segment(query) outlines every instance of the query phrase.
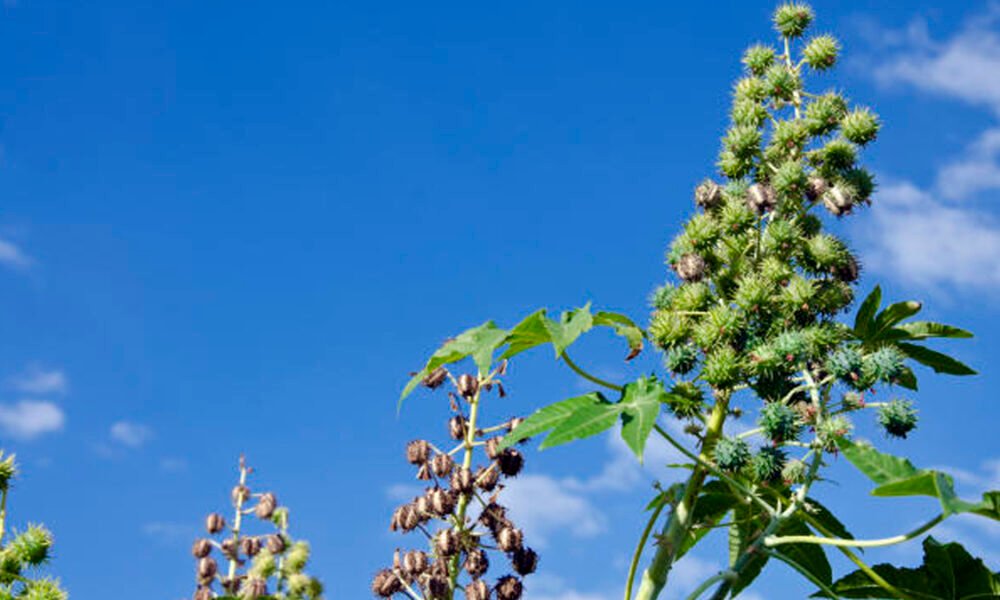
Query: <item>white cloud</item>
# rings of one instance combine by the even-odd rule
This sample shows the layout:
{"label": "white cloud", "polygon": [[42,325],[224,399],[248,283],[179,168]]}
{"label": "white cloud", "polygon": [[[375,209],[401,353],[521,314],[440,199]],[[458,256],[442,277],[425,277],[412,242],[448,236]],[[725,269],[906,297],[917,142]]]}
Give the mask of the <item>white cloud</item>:
{"label": "white cloud", "polygon": [[959,286],[965,288],[991,289],[1000,287],[1000,227],[990,215],[975,210],[945,205],[933,199],[931,195],[908,182],[889,184],[882,189],[872,210],[875,231],[863,236],[874,252],[869,260],[869,267],[923,287]]}
{"label": "white cloud", "polygon": [[526,583],[523,599],[528,600],[610,600],[619,598],[619,594],[608,594],[591,591],[580,591],[575,589],[562,578],[548,573],[539,573],[530,577]]}
{"label": "white cloud", "polygon": [[539,546],[545,546],[551,534],[565,531],[575,537],[591,537],[604,531],[606,526],[604,515],[583,494],[572,491],[564,482],[550,476],[534,474],[524,474],[510,481],[503,495],[511,519],[524,530],[526,536]]}
{"label": "white cloud", "polygon": [[9,241],[0,238],[0,263],[11,268],[22,270],[30,267],[34,263],[33,259],[23,252],[20,247]]}
{"label": "white cloud", "polygon": [[110,433],[112,439],[124,445],[135,448],[142,446],[153,437],[153,432],[149,427],[141,424],[125,421],[118,421],[111,426]]}
{"label": "white cloud", "polygon": [[8,434],[13,437],[23,439],[32,439],[41,435],[61,431],[65,423],[65,416],[61,408],[53,403],[45,401],[22,400],[14,404],[6,404],[0,405],[0,427]]}
{"label": "white cloud", "polygon": [[168,457],[160,459],[160,466],[161,470],[171,473],[183,472],[183,471],[187,470],[188,464],[186,460],[181,458]]}
{"label": "white cloud", "polygon": [[[1000,137],[1000,128],[992,128],[983,133],[969,148],[964,156],[945,165],[937,175],[936,188],[943,197],[950,200],[958,200],[972,197],[981,192],[1000,189]],[[1000,62],[995,66],[1000,71]]]}
{"label": "white cloud", "polygon": [[188,523],[164,522],[157,521],[143,524],[142,528],[142,533],[158,541],[170,544],[178,542],[189,542],[194,540],[198,535],[198,529],[194,526]]}
{"label": "white cloud", "polygon": [[48,369],[35,365],[27,367],[25,372],[16,376],[11,379],[11,385],[19,391],[29,394],[37,395],[52,394],[64,394],[68,388],[68,379],[63,371],[58,369]]}

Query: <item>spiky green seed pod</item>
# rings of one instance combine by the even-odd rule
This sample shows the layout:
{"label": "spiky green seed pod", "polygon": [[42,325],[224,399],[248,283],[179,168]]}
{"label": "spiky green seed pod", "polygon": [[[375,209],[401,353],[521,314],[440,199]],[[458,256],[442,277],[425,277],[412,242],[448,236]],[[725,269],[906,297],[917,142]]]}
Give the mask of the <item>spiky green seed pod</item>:
{"label": "spiky green seed pod", "polygon": [[302,573],[298,573],[288,577],[288,585],[289,591],[294,597],[313,598],[318,598],[322,593],[322,584],[316,579]]}
{"label": "spiky green seed pod", "polygon": [[867,108],[860,108],[853,111],[842,119],[841,124],[841,131],[845,138],[859,145],[864,145],[874,140],[877,136],[880,128],[880,124],[876,115]]}
{"label": "spiky green seed pod", "polygon": [[250,575],[261,578],[265,580],[275,574],[277,569],[276,561],[274,556],[268,549],[262,549],[253,559],[249,571]]}
{"label": "spiky green seed pod", "polygon": [[696,214],[685,225],[683,235],[687,237],[690,241],[691,247],[697,251],[703,251],[711,247],[719,237],[720,233],[720,224],[710,216],[706,214]]}
{"label": "spiky green seed pod", "polygon": [[[17,468],[14,455],[10,455],[0,460],[0,491],[6,491],[9,489],[10,483],[17,475]],[[0,457],[2,457],[3,453],[0,449]]]}
{"label": "spiky green seed pod", "polygon": [[830,452],[836,451],[838,447],[837,440],[849,436],[853,429],[853,425],[846,417],[840,416],[837,416],[821,421],[817,426],[816,430],[817,438],[825,451]]}
{"label": "spiky green seed pod", "polygon": [[828,315],[834,315],[848,307],[854,299],[854,291],[851,285],[838,280],[822,280],[817,285],[817,294],[814,302],[816,308],[820,313]]}
{"label": "spiky green seed pod", "polygon": [[771,347],[786,364],[793,366],[805,359],[809,349],[809,344],[805,336],[801,331],[793,330],[781,331],[770,343]]}
{"label": "spiky green seed pod", "polygon": [[797,159],[783,162],[772,176],[771,181],[775,191],[781,198],[796,198],[801,197],[805,189],[806,181],[806,175],[804,171],[803,166]]}
{"label": "spiky green seed pod", "polygon": [[649,301],[650,306],[655,310],[665,310],[669,308],[671,304],[673,296],[677,289],[676,287],[669,283],[667,283],[657,288],[650,294]]}
{"label": "spiky green seed pod", "polygon": [[720,346],[710,351],[705,359],[701,374],[703,380],[714,387],[721,389],[727,389],[738,383],[741,375],[741,365],[739,357],[733,348],[729,346]]}
{"label": "spiky green seed pod", "polygon": [[723,202],[722,189],[718,184],[710,179],[706,179],[695,188],[695,201],[696,205],[705,210],[710,210],[715,208]]}
{"label": "spiky green seed pod", "polygon": [[782,470],[785,464],[787,457],[786,453],[778,447],[764,446],[759,449],[757,453],[753,455],[750,464],[751,475],[757,482],[764,483],[772,483],[780,481]]}
{"label": "spiky green seed pod", "polygon": [[838,127],[841,121],[847,113],[847,104],[845,99],[840,95],[834,92],[829,92],[814,99],[807,104],[804,116],[804,122],[809,134],[816,136],[826,135]]}
{"label": "spiky green seed pod", "polygon": [[740,157],[730,150],[724,150],[720,153],[717,165],[719,171],[725,176],[734,179],[738,179],[746,176],[754,169],[754,161],[752,157]]}
{"label": "spiky green seed pod", "polygon": [[741,79],[735,84],[733,94],[735,101],[747,100],[759,103],[768,98],[768,87],[764,79],[757,77],[746,77]]}
{"label": "spiky green seed pod", "polygon": [[830,374],[838,379],[849,382],[857,381],[861,376],[863,361],[862,355],[854,347],[843,347],[829,355],[825,363],[825,368]]}
{"label": "spiky green seed pod", "polygon": [[808,135],[808,131],[804,123],[799,120],[781,120],[776,123],[770,140],[769,148],[777,148],[769,153],[768,158],[779,158],[790,157],[800,152],[805,145]]}
{"label": "spiky green seed pod", "polygon": [[768,112],[759,101],[746,98],[741,98],[734,101],[731,113],[731,120],[735,125],[759,128],[765,123],[768,117]]}
{"label": "spiky green seed pod", "polygon": [[808,266],[817,272],[828,273],[832,269],[842,266],[851,256],[844,243],[831,234],[819,234],[808,239],[805,250]]}
{"label": "spiky green seed pod", "polygon": [[[793,270],[786,262],[775,256],[769,256],[761,262],[760,269],[760,277],[770,285],[772,289],[782,284],[790,279],[793,274]],[[779,222],[774,220],[772,226]],[[768,251],[773,253],[773,250]]]}
{"label": "spiky green seed pod", "polygon": [[742,126],[734,126],[728,130],[723,140],[724,148],[738,158],[753,158],[758,154],[761,141],[761,132],[757,128]]}
{"label": "spiky green seed pod", "polygon": [[715,306],[710,309],[708,314],[698,325],[693,333],[694,340],[700,347],[711,347],[723,341],[732,339],[739,331],[743,324],[743,317],[739,312],[727,306]]}
{"label": "spiky green seed pod", "polygon": [[672,309],[679,311],[696,311],[704,309],[711,302],[711,291],[707,284],[703,282],[698,282],[694,283],[688,283],[678,287],[672,298]]}
{"label": "spiky green seed pod", "polygon": [[794,410],[784,404],[776,402],[772,402],[764,405],[759,415],[758,424],[763,430],[764,435],[776,443],[780,443],[797,439],[801,430],[801,425]]}
{"label": "spiky green seed pod", "polygon": [[835,65],[840,48],[840,45],[836,39],[829,35],[821,35],[810,40],[803,50],[803,56],[807,64],[812,68],[818,71],[827,70]]}
{"label": "spiky green seed pod", "polygon": [[719,220],[722,224],[724,229],[732,233],[738,233],[746,230],[754,226],[758,218],[746,205],[744,198],[745,194],[737,197],[731,197],[723,206],[719,215]]}
{"label": "spiky green seed pod", "polygon": [[773,22],[776,30],[783,36],[790,38],[796,38],[802,35],[812,22],[814,18],[814,14],[810,6],[803,3],[789,2],[779,7],[775,12],[773,18]]}
{"label": "spiky green seed pod", "polygon": [[43,579],[26,582],[23,591],[16,597],[20,600],[67,600],[68,595],[65,591],[61,589],[59,582],[51,579]]}
{"label": "spiky green seed pod", "polygon": [[843,183],[853,189],[856,195],[856,202],[864,202],[869,200],[876,187],[876,183],[874,175],[864,168],[854,168],[843,173],[842,178]]}
{"label": "spiky green seed pod", "polygon": [[308,562],[310,555],[310,548],[308,543],[303,541],[296,541],[285,556],[284,567],[289,571],[295,573],[301,572]]}
{"label": "spiky green seed pod", "polygon": [[27,529],[15,537],[8,549],[22,564],[36,566],[45,562],[48,558],[53,542],[51,533],[44,526],[34,525],[29,525]]}
{"label": "spiky green seed pod", "polygon": [[687,337],[689,330],[689,323],[688,319],[674,312],[662,311],[655,313],[648,329],[649,335],[656,344],[662,348],[670,348]]}
{"label": "spiky green seed pod", "polygon": [[782,480],[788,485],[799,483],[803,481],[807,470],[804,461],[797,459],[792,459],[787,462],[783,468],[781,474]]}
{"label": "spiky green seed pod", "polygon": [[704,396],[704,392],[698,386],[692,382],[677,382],[670,390],[667,404],[672,413],[679,418],[692,418],[702,413],[706,407]]}
{"label": "spiky green seed pod", "polygon": [[775,290],[774,283],[757,273],[751,272],[738,280],[736,290],[733,296],[733,302],[745,311],[752,312],[760,311],[770,303]]}
{"label": "spiky green seed pod", "polygon": [[809,347],[808,354],[811,356],[819,356],[827,353],[840,343],[849,338],[851,334],[851,330],[842,324],[831,322],[822,322],[815,325],[811,325],[802,329],[802,333],[806,340]]}
{"label": "spiky green seed pod", "polygon": [[917,412],[913,407],[912,402],[900,399],[895,399],[879,408],[877,418],[879,424],[881,425],[888,435],[900,438],[906,438],[908,433],[916,427],[917,421]]}
{"label": "spiky green seed pod", "polygon": [[751,451],[749,446],[743,439],[725,436],[720,438],[717,442],[713,452],[714,459],[719,468],[728,472],[736,472],[744,468],[749,462],[751,458]]}
{"label": "spiky green seed pod", "polygon": [[795,312],[808,309],[816,293],[816,288],[813,281],[809,280],[795,274],[789,279],[787,285],[781,290],[781,301],[783,305],[791,311]]}
{"label": "spiky green seed pod", "polygon": [[848,391],[843,394],[842,403],[845,410],[854,411],[864,408],[865,404],[863,394],[853,391]]}
{"label": "spiky green seed pod", "polygon": [[777,100],[785,101],[789,101],[793,99],[795,92],[801,89],[801,81],[795,72],[791,70],[784,64],[776,64],[768,68],[764,78],[769,96]]}
{"label": "spiky green seed pod", "polygon": [[892,384],[905,370],[905,364],[906,356],[900,349],[895,346],[887,345],[876,350],[867,356],[865,362],[864,366],[866,370],[870,369],[871,376],[874,380]]}
{"label": "spiky green seed pod", "polygon": [[852,143],[845,139],[838,138],[829,141],[822,148],[809,155],[814,159],[815,165],[836,171],[846,171],[854,167],[857,156],[856,148]]}
{"label": "spiky green seed pod", "polygon": [[697,348],[690,344],[672,347],[667,353],[665,359],[665,367],[672,373],[680,375],[684,375],[693,370],[697,363],[698,357],[698,353]]}
{"label": "spiky green seed pod", "polygon": [[763,75],[766,71],[775,61],[776,53],[773,47],[757,44],[747,49],[743,55],[742,62],[747,68],[751,74],[758,76]]}

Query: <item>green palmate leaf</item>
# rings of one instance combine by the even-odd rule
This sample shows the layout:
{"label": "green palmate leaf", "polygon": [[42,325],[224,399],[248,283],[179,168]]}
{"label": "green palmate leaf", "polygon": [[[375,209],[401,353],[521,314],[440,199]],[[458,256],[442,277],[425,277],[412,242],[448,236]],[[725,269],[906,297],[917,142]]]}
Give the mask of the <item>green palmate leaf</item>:
{"label": "green palmate leaf", "polygon": [[942,353],[918,345],[902,342],[896,344],[906,355],[920,363],[932,368],[935,372],[956,375],[975,375],[977,372],[963,363]]}
{"label": "green palmate leaf", "polygon": [[813,498],[807,498],[805,509],[811,520],[822,526],[827,534],[843,539],[853,539],[853,536],[836,516],[818,501]]}
{"label": "green palmate leaf", "polygon": [[610,404],[600,392],[593,392],[588,394],[567,399],[539,409],[527,418],[509,434],[503,437],[498,450],[502,450],[522,440],[553,429],[568,418],[576,411],[587,406],[604,405]]}
{"label": "green palmate leaf", "polygon": [[903,339],[916,340],[931,338],[973,338],[973,333],[956,327],[938,323],[923,321],[912,322],[900,324],[887,332],[884,338],[889,340],[896,339],[905,340]]}
{"label": "green palmate leaf", "polygon": [[918,388],[917,380],[913,371],[908,367],[904,367],[897,378],[895,383],[906,389],[916,391]]}
{"label": "green palmate leaf", "polygon": [[600,311],[594,314],[593,321],[594,326],[607,326],[612,328],[616,334],[625,338],[629,346],[630,351],[625,360],[630,360],[636,356],[642,351],[644,343],[644,335],[643,330],[627,317],[618,313],[604,311]]}
{"label": "green palmate leaf", "polygon": [[854,330],[857,336],[862,339],[866,339],[870,329],[874,328],[874,319],[881,302],[881,289],[877,285],[870,293],[862,303],[855,318]]}
{"label": "green palmate leaf", "polygon": [[561,357],[567,348],[581,335],[593,327],[593,316],[590,310],[590,302],[583,307],[562,313],[559,323],[549,320],[545,321],[549,329],[553,346],[557,357]]}
{"label": "green palmate leaf", "polygon": [[878,339],[896,324],[920,311],[922,306],[920,302],[912,301],[905,301],[892,304],[878,314],[875,318],[873,326],[869,333],[869,339]]}
{"label": "green palmate leaf", "polygon": [[971,509],[970,512],[989,518],[1000,521],[1000,491],[995,490],[984,493],[982,501]]}
{"label": "green palmate leaf", "polygon": [[622,414],[622,437],[638,458],[642,461],[646,443],[660,413],[661,407],[670,397],[656,378],[641,377],[638,381],[625,385],[620,403]]}
{"label": "green palmate leaf", "polygon": [[487,373],[491,367],[495,350],[506,341],[508,334],[506,330],[501,329],[492,321],[488,321],[480,326],[467,330],[447,342],[433,354],[424,368],[411,378],[401,394],[400,402],[415,389],[425,377],[439,367],[448,364],[458,362],[471,356],[481,375]]}
{"label": "green palmate leaf", "polygon": [[[832,569],[824,550],[820,545],[804,543],[802,544],[788,544],[781,547],[779,553],[789,558],[807,571],[818,580],[827,585],[831,585],[833,576]],[[811,535],[811,531],[803,521],[797,517],[788,520],[779,527],[780,535]]]}
{"label": "green palmate leaf", "polygon": [[545,309],[540,309],[526,317],[511,330],[507,341],[508,347],[501,356],[502,359],[512,357],[522,352],[551,341],[551,333],[546,323],[547,319]]}
{"label": "green palmate leaf", "polygon": [[618,404],[608,404],[602,403],[585,406],[575,411],[558,425],[552,431],[539,447],[541,449],[557,446],[568,442],[593,436],[609,429],[614,426],[623,408]]}
{"label": "green palmate leaf", "polygon": [[974,512],[978,507],[988,514],[988,506],[964,501],[955,494],[952,477],[939,471],[916,468],[909,460],[880,452],[867,444],[852,442],[840,437],[837,442],[846,459],[878,485],[872,492],[872,495],[886,497],[923,495],[937,498],[941,504],[943,515],[948,515],[965,512]]}
{"label": "green palmate leaf", "polygon": [[682,556],[694,546],[718,524],[727,513],[740,503],[740,499],[736,496],[730,487],[721,481],[713,480],[704,485],[695,505],[692,515],[692,527],[688,537],[684,541],[678,554],[678,558]]}
{"label": "green palmate leaf", "polygon": [[[1000,593],[1000,576],[990,572],[981,559],[974,558],[958,543],[941,544],[931,537],[924,539],[924,563],[918,568],[906,568],[885,564],[875,565],[872,570],[908,597],[917,600],[965,600],[997,598]],[[833,591],[843,598],[888,598],[886,591],[877,585],[864,572],[857,570],[840,579],[831,586]],[[827,597],[823,592],[818,592],[812,597]]]}

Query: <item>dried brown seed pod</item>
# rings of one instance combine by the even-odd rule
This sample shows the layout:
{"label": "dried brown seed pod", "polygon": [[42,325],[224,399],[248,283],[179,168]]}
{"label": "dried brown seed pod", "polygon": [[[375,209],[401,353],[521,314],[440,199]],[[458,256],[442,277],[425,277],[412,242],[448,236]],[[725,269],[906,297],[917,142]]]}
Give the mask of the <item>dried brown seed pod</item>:
{"label": "dried brown seed pod", "polygon": [[462,374],[457,380],[457,390],[464,398],[469,399],[475,396],[479,388],[479,381],[475,376],[468,374]]}
{"label": "dried brown seed pod", "polygon": [[286,542],[283,536],[279,534],[274,534],[269,536],[268,537],[266,543],[267,548],[271,553],[276,555],[284,552],[287,546]]}
{"label": "dried brown seed pod", "polygon": [[462,468],[460,469],[456,469],[452,474],[450,484],[451,489],[461,494],[467,494],[472,491],[474,479],[470,470],[466,468]]}
{"label": "dried brown seed pod", "polygon": [[677,274],[681,279],[687,282],[695,282],[699,281],[704,277],[706,269],[706,264],[704,259],[699,255],[692,253],[686,253],[681,256],[674,267]]}
{"label": "dried brown seed pod", "polygon": [[523,454],[515,448],[507,448],[498,455],[497,459],[497,463],[500,470],[503,475],[510,477],[516,476],[522,469],[524,462]]}
{"label": "dried brown seed pod", "polygon": [[507,427],[508,432],[515,430],[520,424],[524,422],[525,419],[521,417],[514,417],[508,422]]}
{"label": "dried brown seed pod", "polygon": [[414,500],[412,505],[415,511],[422,520],[428,517],[431,513],[430,501],[427,495],[419,496]]}
{"label": "dried brown seed pod", "polygon": [[499,470],[494,466],[490,466],[488,467],[480,467],[477,471],[475,477],[475,484],[482,490],[488,492],[494,490],[499,480]]}
{"label": "dried brown seed pod", "polygon": [[433,479],[430,463],[425,463],[420,465],[416,477],[419,480],[428,481]]}
{"label": "dried brown seed pod", "polygon": [[492,460],[496,459],[499,454],[500,437],[493,437],[485,441],[484,450],[487,456]]}
{"label": "dried brown seed pod", "polygon": [[434,456],[431,462],[431,468],[435,475],[439,477],[447,476],[451,471],[455,464],[453,458],[448,454],[441,453]]}
{"label": "dried brown seed pod", "polygon": [[808,178],[805,191],[806,196],[810,201],[814,201],[823,196],[823,194],[828,190],[828,184],[826,180],[818,176],[812,176]]}
{"label": "dried brown seed pod", "polygon": [[402,570],[412,576],[416,576],[425,572],[429,567],[429,559],[425,552],[417,550],[408,551],[403,557],[402,562]]}
{"label": "dried brown seed pod", "polygon": [[522,548],[514,552],[511,560],[513,568],[518,574],[523,576],[531,574],[536,570],[538,562],[538,556],[536,552],[529,548]]}
{"label": "dried brown seed pod", "polygon": [[490,503],[483,508],[478,518],[478,522],[491,531],[499,530],[498,525],[506,524],[508,522],[506,516],[506,509],[500,505],[495,503]]}
{"label": "dried brown seed pod", "polygon": [[464,568],[468,574],[474,578],[478,578],[487,572],[489,565],[488,555],[484,549],[477,549],[469,552],[464,563]]}
{"label": "dried brown seed pod", "polygon": [[425,440],[414,440],[409,442],[406,449],[406,456],[407,460],[410,464],[419,465],[426,463],[430,456],[431,448],[429,443]]}
{"label": "dried brown seed pod", "polygon": [[491,595],[491,590],[484,580],[478,579],[468,584],[465,589],[465,594],[466,600],[489,600]]}
{"label": "dried brown seed pod", "polygon": [[242,598],[246,598],[248,600],[254,600],[266,596],[268,592],[267,585],[265,580],[257,577],[252,577],[247,580],[245,587],[243,586]]}
{"label": "dried brown seed pod", "polygon": [[449,436],[455,440],[464,440],[467,433],[467,424],[465,418],[459,415],[455,415],[449,421]]}
{"label": "dried brown seed pod", "polygon": [[450,529],[443,529],[436,534],[434,540],[435,551],[439,556],[448,557],[455,555],[459,550],[459,545],[460,541],[457,533]]}
{"label": "dried brown seed pod", "polygon": [[205,526],[208,533],[213,534],[221,532],[225,527],[225,519],[219,513],[212,513],[206,517]]}
{"label": "dried brown seed pod", "polygon": [[429,578],[428,578],[425,587],[425,591],[428,598],[435,600],[446,599],[449,588],[448,578],[443,576],[434,576]]}
{"label": "dried brown seed pod", "polygon": [[199,586],[194,595],[192,600],[212,600],[215,596],[210,587]]}
{"label": "dried brown seed pod", "polygon": [[854,206],[856,198],[854,194],[849,190],[839,185],[835,185],[824,192],[822,197],[824,206],[831,214],[839,217],[851,212]]}
{"label": "dried brown seed pod", "polygon": [[746,202],[748,207],[757,214],[761,215],[774,209],[776,202],[776,198],[773,188],[767,184],[755,183],[747,191]]}
{"label": "dried brown seed pod", "polygon": [[403,590],[402,583],[396,575],[390,569],[384,569],[377,572],[373,579],[371,588],[373,593],[377,596],[384,598],[389,598]]}
{"label": "dried brown seed pod", "polygon": [[441,517],[449,515],[454,510],[456,499],[449,491],[439,488],[432,488],[427,495],[431,511],[435,515]]}
{"label": "dried brown seed pod", "polygon": [[204,558],[210,554],[212,548],[211,541],[204,539],[200,539],[195,542],[192,547],[192,555],[196,558]]}
{"label": "dried brown seed pod", "polygon": [[277,507],[276,496],[272,493],[268,492],[260,496],[254,510],[256,516],[261,519],[270,519]]}
{"label": "dried brown seed pod", "polygon": [[438,367],[424,378],[421,383],[429,389],[436,389],[447,379],[448,371],[443,367]]}
{"label": "dried brown seed pod", "polygon": [[707,210],[718,206],[722,200],[722,188],[716,183],[710,180],[706,180],[698,185],[695,190],[695,202],[697,206]]}
{"label": "dried brown seed pod", "polygon": [[450,572],[450,561],[442,557],[438,557],[431,565],[429,569],[429,573],[431,577],[436,577],[448,579]]}
{"label": "dried brown seed pod", "polygon": [[210,579],[214,577],[219,569],[217,563],[212,557],[204,557],[199,560],[197,567],[197,572],[200,579]]}
{"label": "dried brown seed pod", "polygon": [[505,552],[514,552],[522,548],[523,538],[523,533],[518,529],[510,526],[506,526],[498,530],[495,536],[498,547]]}
{"label": "dried brown seed pod", "polygon": [[234,487],[231,492],[231,499],[234,505],[241,504],[250,498],[251,492],[247,486],[241,484]]}
{"label": "dried brown seed pod", "polygon": [[221,551],[226,557],[234,560],[238,558],[238,548],[236,540],[231,538],[224,540],[221,544]]}
{"label": "dried brown seed pod", "polygon": [[521,581],[516,577],[508,575],[500,578],[495,587],[496,596],[497,600],[519,600],[522,594],[523,589]]}
{"label": "dried brown seed pod", "polygon": [[257,555],[261,549],[261,543],[259,538],[253,537],[242,538],[240,545],[241,550],[246,556],[253,557]]}

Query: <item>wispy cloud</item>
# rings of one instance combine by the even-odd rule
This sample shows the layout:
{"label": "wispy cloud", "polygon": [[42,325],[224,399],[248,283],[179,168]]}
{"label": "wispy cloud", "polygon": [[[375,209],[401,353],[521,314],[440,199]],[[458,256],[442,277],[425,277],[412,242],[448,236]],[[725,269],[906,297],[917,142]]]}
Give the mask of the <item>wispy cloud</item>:
{"label": "wispy cloud", "polygon": [[12,387],[23,393],[36,395],[55,394],[65,394],[68,389],[68,378],[62,370],[44,368],[37,365],[31,365],[22,373],[11,378]]}
{"label": "wispy cloud", "polygon": [[13,404],[0,404],[0,429],[12,437],[27,440],[33,439],[44,434],[57,432],[63,429],[65,422],[65,416],[61,408],[52,402],[32,400],[22,400]]}
{"label": "wispy cloud", "polygon": [[0,264],[18,270],[23,270],[27,269],[33,265],[34,260],[29,256],[17,245],[7,240],[0,238]]}
{"label": "wispy cloud", "polygon": [[[994,216],[994,199],[1000,187],[1000,125],[990,125],[958,155],[950,159],[934,174],[934,183],[925,188],[901,178],[882,188],[876,196],[873,225],[862,225],[862,238],[870,251],[869,267],[911,284],[933,290],[956,289],[968,291],[1000,291],[1000,224]],[[966,21],[960,30],[941,42],[933,39],[924,21],[917,20],[901,31],[880,30],[879,37],[871,36],[879,58],[870,71],[884,87],[910,89],[988,109],[994,118],[1000,118],[1000,79],[989,75],[1000,71],[1000,11],[996,4],[985,13]]]}
{"label": "wispy cloud", "polygon": [[112,439],[119,443],[129,447],[136,448],[140,447],[153,438],[153,431],[147,426],[142,424],[126,421],[118,421],[113,424],[110,429],[110,435]]}
{"label": "wispy cloud", "polygon": [[510,482],[504,493],[504,501],[508,507],[512,520],[525,531],[526,536],[540,546],[546,545],[550,536],[559,532],[566,532],[575,537],[591,537],[605,531],[606,521],[602,512],[583,494],[572,492],[561,480],[545,475],[531,474],[520,476]]}

